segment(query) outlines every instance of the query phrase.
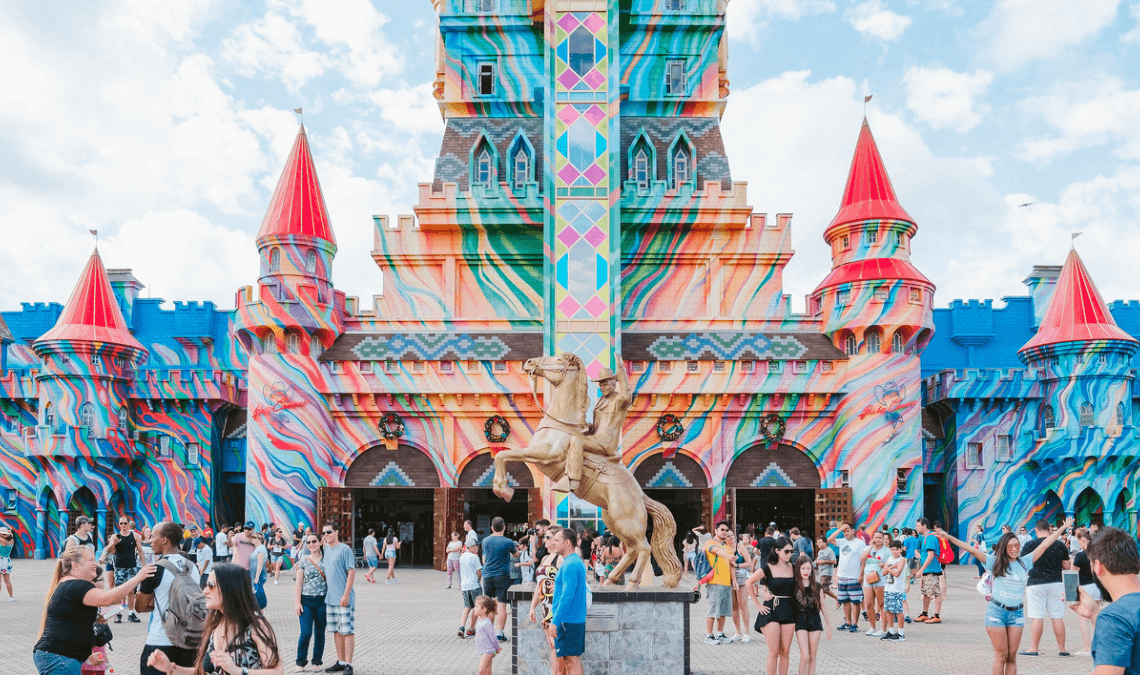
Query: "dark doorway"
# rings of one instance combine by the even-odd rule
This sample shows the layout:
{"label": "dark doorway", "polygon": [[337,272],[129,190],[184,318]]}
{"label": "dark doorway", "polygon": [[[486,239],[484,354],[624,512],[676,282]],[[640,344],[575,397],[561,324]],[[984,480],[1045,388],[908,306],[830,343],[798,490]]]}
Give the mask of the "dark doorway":
{"label": "dark doorway", "polygon": [[945,474],[939,473],[924,473],[923,480],[924,516],[932,523],[940,523],[944,526],[953,527],[954,524],[950,522],[948,505],[946,503],[946,497]]}
{"label": "dark doorway", "polygon": [[492,518],[501,517],[506,521],[506,536],[522,534],[530,527],[528,523],[529,513],[529,491],[524,489],[516,490],[511,502],[507,502],[493,493],[491,489],[477,488],[466,488],[464,492],[464,508],[465,518],[471,520],[481,538],[490,534]]}
{"label": "dark doorway", "polygon": [[401,548],[398,553],[397,564],[404,566],[427,567],[432,566],[433,543],[432,539],[433,505],[433,490],[408,488],[358,488],[352,490],[354,513],[354,541],[358,554],[362,553],[362,542],[369,528],[375,528],[377,539],[382,542],[389,528],[394,529],[401,541]]}
{"label": "dark doorway", "polygon": [[[674,545],[679,557],[681,557],[682,543],[686,534],[703,521],[702,510],[702,489],[644,489],[645,494],[650,498],[665,505],[672,514],[676,524],[676,534],[674,538]],[[649,524],[651,531],[652,525],[651,518]]]}
{"label": "dark doorway", "polygon": [[775,522],[777,527],[782,532],[797,526],[804,535],[814,534],[815,524],[815,490],[794,488],[736,488],[736,521],[741,531],[748,531],[749,527],[754,527],[758,537],[762,537],[765,530],[771,522]]}

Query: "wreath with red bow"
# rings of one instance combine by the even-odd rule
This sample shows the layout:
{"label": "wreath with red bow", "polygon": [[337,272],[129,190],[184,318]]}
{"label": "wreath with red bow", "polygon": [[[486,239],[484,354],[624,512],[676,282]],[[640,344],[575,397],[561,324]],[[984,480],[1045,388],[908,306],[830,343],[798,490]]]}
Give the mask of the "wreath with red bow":
{"label": "wreath with red bow", "polygon": [[[509,436],[511,431],[509,423],[502,415],[494,415],[486,420],[484,426],[484,433],[488,442],[495,443],[503,443]],[[495,434],[494,429],[496,425],[501,429],[501,434]]]}
{"label": "wreath with red bow", "polygon": [[[774,414],[769,414],[760,418],[760,431],[768,445],[781,442],[786,431],[786,421],[778,415]],[[771,429],[774,424],[775,430]]]}
{"label": "wreath with red bow", "polygon": [[656,425],[656,431],[659,437],[665,441],[676,441],[684,432],[684,427],[680,419],[675,415],[667,413],[661,416]]}
{"label": "wreath with red bow", "polygon": [[405,430],[405,424],[402,418],[397,414],[393,412],[388,412],[383,415],[379,423],[379,429],[382,436],[387,440],[394,440],[402,436]]}

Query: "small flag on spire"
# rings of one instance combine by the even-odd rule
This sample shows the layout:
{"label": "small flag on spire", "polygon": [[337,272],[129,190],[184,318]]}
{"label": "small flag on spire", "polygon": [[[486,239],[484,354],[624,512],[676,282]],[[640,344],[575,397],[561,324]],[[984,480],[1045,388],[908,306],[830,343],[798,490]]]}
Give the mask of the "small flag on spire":
{"label": "small flag on spire", "polygon": [[98,235],[98,230],[96,229],[89,229],[89,233],[96,236]]}
{"label": "small flag on spire", "polygon": [[294,112],[298,114],[302,114],[303,109],[301,108],[296,108],[295,107]]}
{"label": "small flag on spire", "polygon": [[1082,232],[1078,232],[1080,231],[1072,233],[1071,238],[1074,240],[1082,234]]}
{"label": "small flag on spire", "polygon": [[867,103],[873,98],[873,95],[866,95],[864,98],[864,102]]}

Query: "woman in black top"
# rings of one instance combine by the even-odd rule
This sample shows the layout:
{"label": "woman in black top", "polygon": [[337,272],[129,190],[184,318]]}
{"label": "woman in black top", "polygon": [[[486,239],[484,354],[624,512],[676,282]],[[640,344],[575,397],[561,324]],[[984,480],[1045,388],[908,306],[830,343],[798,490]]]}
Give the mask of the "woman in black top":
{"label": "woman in black top", "polygon": [[[763,634],[768,648],[766,674],[787,673],[789,666],[789,652],[796,628],[796,616],[792,600],[795,587],[794,571],[791,562],[794,548],[790,540],[784,537],[778,537],[768,558],[748,579],[749,595],[759,606],[755,628]],[[758,582],[767,588],[767,599],[760,603],[756,589]]]}
{"label": "woman in black top", "polygon": [[796,572],[795,587],[792,598],[796,616],[796,635],[799,647],[800,673],[804,675],[815,675],[819,642],[826,620],[827,628],[827,640],[831,639],[832,631],[830,619],[822,602],[823,589],[815,574],[815,568],[812,557],[802,554],[795,561],[794,568]]}
{"label": "woman in black top", "polygon": [[98,589],[92,582],[96,577],[98,567],[93,549],[81,546],[65,552],[55,566],[46,599],[40,638],[33,649],[33,659],[38,673],[57,675],[80,675],[82,662],[91,655],[94,642],[93,626],[100,607],[118,604],[145,579],[155,574],[155,565],[145,566],[127,582],[111,590]]}
{"label": "woman in black top", "polygon": [[248,570],[231,563],[216,564],[210,574],[204,591],[208,613],[195,668],[174,665],[161,649],[154,651],[148,659],[148,665],[164,673],[182,675],[283,675],[284,669],[281,663],[274,631],[258,608],[249,580]]}
{"label": "woman in black top", "polygon": [[1091,540],[1091,535],[1087,529],[1082,527],[1077,529],[1075,533],[1080,549],[1072,559],[1072,567],[1078,571],[1079,583],[1082,589],[1092,598],[1096,601],[1096,608],[1091,617],[1080,616],[1080,624],[1083,648],[1081,652],[1076,652],[1075,655],[1091,655],[1091,638],[1102,596],[1091,569],[1091,564],[1086,552]]}

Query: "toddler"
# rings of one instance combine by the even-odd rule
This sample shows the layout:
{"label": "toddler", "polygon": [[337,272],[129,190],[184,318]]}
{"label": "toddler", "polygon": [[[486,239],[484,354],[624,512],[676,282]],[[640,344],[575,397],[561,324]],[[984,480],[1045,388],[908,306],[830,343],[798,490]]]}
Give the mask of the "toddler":
{"label": "toddler", "polygon": [[478,675],[492,675],[492,660],[502,648],[495,635],[494,626],[491,618],[496,615],[497,606],[496,599],[481,595],[475,599],[474,615],[477,619],[476,630],[476,644],[480,654],[480,659]]}

